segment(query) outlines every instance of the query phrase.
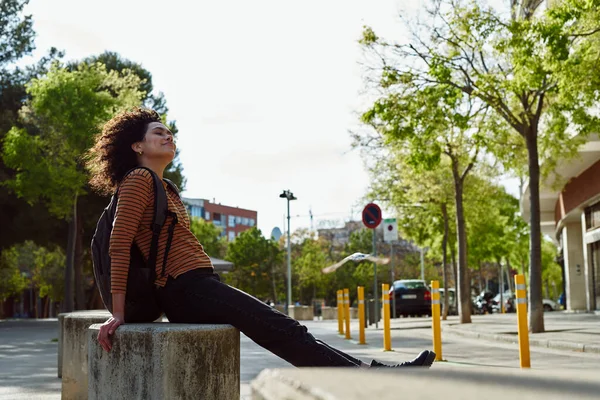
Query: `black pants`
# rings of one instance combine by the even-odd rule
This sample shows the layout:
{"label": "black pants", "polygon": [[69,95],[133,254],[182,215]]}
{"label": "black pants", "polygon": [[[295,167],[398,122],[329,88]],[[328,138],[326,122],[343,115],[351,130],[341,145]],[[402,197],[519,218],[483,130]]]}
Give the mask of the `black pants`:
{"label": "black pants", "polygon": [[291,318],[246,293],[221,282],[217,274],[212,273],[212,269],[201,268],[184,273],[176,279],[169,277],[165,287],[158,290],[160,300],[169,321],[175,323],[229,324],[237,328],[256,343],[297,367],[339,367],[343,366],[356,367],[360,366],[360,360],[335,349],[316,339],[308,332],[307,328]]}

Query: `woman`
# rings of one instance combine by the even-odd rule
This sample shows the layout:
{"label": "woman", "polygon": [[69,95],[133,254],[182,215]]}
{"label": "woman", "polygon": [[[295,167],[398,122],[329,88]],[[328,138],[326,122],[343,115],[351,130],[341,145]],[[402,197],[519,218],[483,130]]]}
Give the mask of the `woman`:
{"label": "woman", "polygon": [[[261,346],[298,367],[336,366],[365,367],[390,367],[374,360],[368,365],[315,339],[304,326],[253,297],[221,282],[203,248],[189,229],[190,223],[185,207],[178,196],[165,183],[169,210],[178,215],[164,275],[162,273],[162,262],[157,264],[156,286],[160,303],[170,322],[181,323],[231,324]],[[137,108],[116,116],[105,125],[90,153],[88,166],[92,172],[91,185],[100,192],[111,193],[118,188],[118,201],[110,243],[111,269],[112,316],[101,327],[98,339],[104,350],[111,351],[111,337],[117,328],[124,323],[124,308],[131,244],[135,243],[147,260],[149,253],[154,194],[151,174],[145,169],[133,169],[138,166],[152,170],[162,179],[164,170],[173,160],[176,148],[172,133],[161,121],[157,113],[147,109]],[[413,360],[396,366],[430,366],[436,356],[433,352],[425,351]],[[166,241],[160,240],[158,248],[157,260],[163,260]],[[161,238],[165,236],[170,220],[163,227]]]}

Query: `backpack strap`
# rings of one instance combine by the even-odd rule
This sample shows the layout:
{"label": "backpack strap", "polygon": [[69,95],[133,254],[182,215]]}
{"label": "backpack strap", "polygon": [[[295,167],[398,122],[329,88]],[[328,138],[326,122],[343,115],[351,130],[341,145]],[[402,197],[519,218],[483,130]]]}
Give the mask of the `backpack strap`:
{"label": "backpack strap", "polygon": [[164,180],[172,190],[179,196],[180,196],[179,187],[178,189],[177,185],[170,180],[165,178],[163,178],[163,182]]}
{"label": "backpack strap", "polygon": [[[154,200],[154,207],[153,220],[150,227],[152,233],[152,237],[147,265],[150,269],[151,279],[154,282],[156,278],[156,271],[155,271],[158,248],[158,243],[161,231],[166,219],[168,212],[168,202],[166,192],[158,175],[150,169],[145,167],[137,167],[128,171],[124,176],[126,176],[136,169],[143,169],[149,172],[153,178]],[[163,264],[163,271],[165,267]]]}
{"label": "backpack strap", "polygon": [[[166,192],[161,180],[155,172],[148,168],[144,167],[137,167],[125,173],[125,177],[134,170],[139,168],[147,170],[152,175],[155,196],[154,197],[154,215],[151,227],[152,235],[150,250],[147,264],[150,269],[152,282],[156,279],[156,274],[155,270],[156,266],[158,247],[158,242],[162,228],[164,225],[168,216],[172,217],[168,230],[168,235],[163,260],[161,275],[163,278],[165,275],[168,255],[172,242],[174,228],[178,221],[177,214],[168,209],[168,201]],[[172,190],[179,196],[179,189],[173,182],[168,179],[163,179]]]}

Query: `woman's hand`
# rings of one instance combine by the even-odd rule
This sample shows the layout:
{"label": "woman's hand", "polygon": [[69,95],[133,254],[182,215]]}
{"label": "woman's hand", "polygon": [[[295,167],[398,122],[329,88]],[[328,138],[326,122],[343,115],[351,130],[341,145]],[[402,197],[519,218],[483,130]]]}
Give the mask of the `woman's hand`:
{"label": "woman's hand", "polygon": [[112,348],[112,337],[116,330],[120,325],[124,324],[124,318],[118,315],[114,315],[106,321],[100,328],[98,336],[98,341],[105,351],[109,352]]}

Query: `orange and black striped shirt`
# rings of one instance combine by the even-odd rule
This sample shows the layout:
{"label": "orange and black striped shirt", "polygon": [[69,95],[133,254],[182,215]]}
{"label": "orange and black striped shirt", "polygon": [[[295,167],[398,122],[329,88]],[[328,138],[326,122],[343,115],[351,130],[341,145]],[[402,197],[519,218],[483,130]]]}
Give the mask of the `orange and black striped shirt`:
{"label": "orange and black striped shirt", "polygon": [[[136,169],[123,179],[119,187],[116,211],[110,241],[109,253],[111,257],[111,292],[125,294],[129,269],[131,245],[134,241],[147,261],[149,255],[152,235],[151,226],[154,214],[154,187],[152,175],[146,169]],[[164,254],[168,235],[168,230],[172,217],[167,217],[161,232],[159,240],[156,263],[157,285],[164,286],[169,275],[176,278],[183,273],[198,268],[213,268],[210,259],[204,251],[202,246],[190,230],[190,220],[185,207],[178,195],[163,181],[164,186],[167,193],[168,209],[177,214],[178,221],[174,228],[172,241],[167,260],[165,276],[161,277]]]}

